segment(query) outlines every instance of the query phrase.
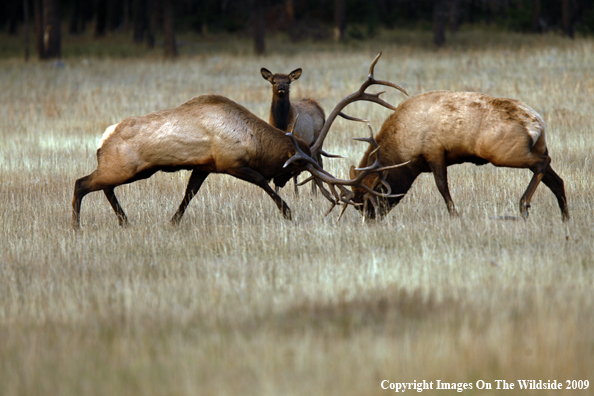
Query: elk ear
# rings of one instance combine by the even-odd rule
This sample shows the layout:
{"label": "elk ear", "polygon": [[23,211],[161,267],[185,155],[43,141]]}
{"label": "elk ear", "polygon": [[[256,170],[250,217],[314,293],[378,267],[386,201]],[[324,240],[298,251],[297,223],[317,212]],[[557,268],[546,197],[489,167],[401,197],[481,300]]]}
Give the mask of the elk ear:
{"label": "elk ear", "polygon": [[272,83],[273,83],[272,78],[273,78],[273,74],[267,69],[265,68],[261,68],[261,74],[264,79]]}
{"label": "elk ear", "polygon": [[351,179],[355,179],[357,176],[356,169],[355,171],[355,166],[351,166],[350,169],[350,177]]}
{"label": "elk ear", "polygon": [[299,68],[293,71],[289,74],[289,78],[291,82],[296,80],[300,77],[302,73],[302,70],[303,69]]}

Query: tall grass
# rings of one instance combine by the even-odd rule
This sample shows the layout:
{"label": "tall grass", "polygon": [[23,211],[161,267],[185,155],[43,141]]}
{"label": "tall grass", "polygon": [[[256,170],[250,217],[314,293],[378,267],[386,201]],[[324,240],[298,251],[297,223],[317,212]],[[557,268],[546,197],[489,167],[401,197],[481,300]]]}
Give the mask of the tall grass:
{"label": "tall grass", "polygon": [[[379,383],[423,381],[466,382],[525,379],[594,381],[594,239],[592,235],[594,191],[594,116],[592,112],[594,44],[589,40],[568,41],[548,36],[551,42],[534,37],[531,45],[506,45],[506,39],[470,50],[454,44],[440,52],[388,40],[335,46],[311,43],[295,52],[259,57],[232,51],[210,52],[203,56],[187,53],[174,63],[154,59],[66,58],[63,66],[12,59],[0,60],[0,395],[125,395],[223,395],[384,394]],[[305,73],[293,86],[292,97],[317,97],[328,113],[337,101],[355,90],[366,76],[370,61],[381,48],[385,52],[376,68],[376,77],[403,84],[411,95],[433,89],[472,90],[520,99],[536,109],[548,123],[547,138],[554,167],[565,181],[572,219],[564,225],[553,194],[542,184],[534,195],[530,220],[513,222],[491,220],[496,215],[518,215],[518,202],[532,175],[526,170],[461,165],[448,169],[452,196],[463,217],[451,220],[430,174],[420,176],[407,196],[382,223],[362,224],[360,215],[350,208],[340,223],[336,213],[323,217],[329,203],[305,189],[297,199],[289,187],[281,192],[294,212],[294,222],[286,221],[263,190],[228,176],[210,175],[177,228],[168,223],[183,195],[188,173],[162,174],[115,190],[132,224],[119,229],[115,215],[101,192],[90,194],[83,200],[81,233],[70,231],[70,213],[74,181],[96,169],[95,148],[104,128],[124,118],[178,105],[199,94],[219,93],[239,102],[266,119],[272,93],[258,73],[260,67],[287,72],[301,66]],[[325,148],[347,158],[325,161],[332,174],[346,178],[349,165],[357,163],[366,147],[351,138],[368,133],[361,125],[337,120]],[[376,132],[389,112],[375,104],[355,104],[347,112],[370,120]],[[385,99],[396,104],[405,99],[399,92],[386,92]],[[589,391],[559,391],[554,394],[585,394]],[[514,390],[505,394],[537,394]],[[483,394],[475,388],[465,394]]]}

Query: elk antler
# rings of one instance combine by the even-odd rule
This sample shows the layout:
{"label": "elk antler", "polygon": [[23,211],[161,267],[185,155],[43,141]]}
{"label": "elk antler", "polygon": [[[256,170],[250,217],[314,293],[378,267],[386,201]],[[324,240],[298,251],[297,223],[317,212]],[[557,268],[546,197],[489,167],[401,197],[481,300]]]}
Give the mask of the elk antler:
{"label": "elk antler", "polygon": [[[344,186],[357,186],[367,191],[365,205],[370,196],[374,198],[371,202],[375,205],[375,197],[388,198],[397,198],[405,194],[398,194],[392,195],[390,186],[385,179],[386,171],[408,164],[408,162],[384,167],[381,166],[380,151],[380,147],[373,136],[373,131],[369,122],[370,137],[366,138],[356,138],[354,140],[365,141],[371,144],[375,148],[370,155],[375,155],[376,159],[373,164],[364,168],[355,168],[360,172],[355,179],[349,180],[338,179],[322,168],[319,165],[313,158],[309,156],[300,149],[296,141],[293,130],[286,134],[291,140],[297,153],[285,163],[284,168],[293,162],[299,160],[305,161],[305,169],[313,175],[301,184],[314,180],[322,193],[332,204],[326,215],[330,213],[336,205],[344,205],[339,216],[339,221],[348,205],[358,206],[363,204],[353,202],[354,192]],[[380,173],[372,189],[363,183],[363,181],[370,173]],[[386,188],[386,192],[376,191],[374,189],[379,183]],[[327,184],[329,189],[326,188],[323,183]]]}
{"label": "elk antler", "polygon": [[388,81],[378,80],[374,79],[374,68],[382,53],[380,52],[375,58],[370,67],[367,79],[361,86],[358,91],[346,97],[337,104],[326,120],[317,140],[311,147],[312,158],[317,158],[319,154],[329,157],[341,157],[326,153],[322,150],[322,146],[331,125],[338,115],[349,120],[360,121],[367,121],[345,115],[342,111],[347,105],[356,101],[363,100],[377,103],[392,110],[396,110],[396,108],[379,97],[386,91],[380,92],[376,94],[371,94],[364,92],[368,87],[375,84],[392,87],[399,90],[408,96],[408,94],[405,89],[398,85]]}

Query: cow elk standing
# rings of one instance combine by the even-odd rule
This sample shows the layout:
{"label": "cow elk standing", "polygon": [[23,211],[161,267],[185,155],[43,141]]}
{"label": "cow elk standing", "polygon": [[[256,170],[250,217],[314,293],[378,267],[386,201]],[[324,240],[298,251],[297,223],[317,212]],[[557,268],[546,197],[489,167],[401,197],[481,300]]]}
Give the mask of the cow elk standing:
{"label": "cow elk standing", "polygon": [[[417,95],[401,103],[394,112],[384,123],[381,130],[375,139],[381,148],[381,166],[407,163],[402,166],[387,171],[381,181],[376,174],[366,175],[363,183],[369,188],[353,187],[356,196],[352,199],[366,218],[384,217],[409,189],[418,175],[423,172],[432,172],[439,191],[444,199],[450,214],[456,216],[457,212],[449,192],[447,177],[447,166],[468,162],[480,165],[490,163],[498,167],[529,168],[534,174],[519,204],[521,214],[524,219],[528,218],[531,199],[541,180],[555,194],[564,222],[570,218],[563,181],[552,168],[545,139],[545,124],[539,114],[525,104],[517,100],[493,97],[485,94],[470,92],[435,91]],[[402,194],[383,199],[369,194],[369,189],[382,190],[379,181],[384,186],[388,185],[393,195]],[[358,166],[362,169],[375,160],[376,153],[369,148]],[[351,166],[351,178],[359,177],[359,171]]]}
{"label": "cow elk standing", "polygon": [[[189,203],[210,173],[225,173],[259,186],[270,196],[287,219],[291,219],[291,209],[267,183],[272,179],[279,187],[304,170],[319,171],[308,161],[320,166],[308,156],[310,149],[306,142],[270,125],[253,114],[244,107],[227,98],[216,95],[203,95],[190,100],[176,108],[158,111],[147,115],[128,118],[108,128],[101,138],[97,152],[98,167],[95,171],[75,182],[73,204],[72,225],[74,229],[80,229],[80,211],[83,197],[93,191],[103,190],[118,218],[120,225],[125,225],[128,220],[114,193],[115,187],[149,177],[158,171],[172,172],[184,169],[192,171],[184,197],[177,211],[171,220],[174,225],[179,223]],[[395,109],[376,95],[364,93],[365,89],[372,84],[386,85],[400,88],[394,84],[373,79],[372,72],[379,54],[370,67],[370,75],[359,91],[339,102],[323,129],[325,136],[337,114],[347,105],[358,100],[372,101],[391,109]],[[323,140],[320,136],[314,145],[317,149],[311,156],[326,155],[321,149]],[[303,158],[294,157],[295,152],[303,153]],[[318,186],[322,184],[319,178],[315,180]],[[328,177],[326,172],[321,177]]]}
{"label": "cow elk standing", "polygon": [[[287,132],[293,130],[295,134],[309,145],[312,145],[316,140],[325,122],[325,115],[324,111],[318,102],[312,99],[306,98],[297,102],[291,103],[290,98],[290,84],[301,76],[302,72],[301,67],[288,74],[276,73],[275,75],[265,68],[261,68],[261,76],[272,84],[272,92],[273,94],[269,119],[269,123],[277,128]],[[321,167],[322,163],[322,159],[320,154],[316,159]],[[295,177],[295,193],[298,194],[297,185],[297,181]],[[314,189],[311,191],[315,191],[315,184],[313,184]]]}

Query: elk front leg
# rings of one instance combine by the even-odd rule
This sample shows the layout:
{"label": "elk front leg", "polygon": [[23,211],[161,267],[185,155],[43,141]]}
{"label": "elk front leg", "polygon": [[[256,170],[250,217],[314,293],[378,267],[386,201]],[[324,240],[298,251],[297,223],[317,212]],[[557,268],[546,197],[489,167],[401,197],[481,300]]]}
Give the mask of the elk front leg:
{"label": "elk front leg", "polygon": [[436,184],[439,191],[444,199],[450,215],[453,216],[458,216],[458,213],[456,209],[450,194],[447,179],[447,166],[444,161],[440,161],[429,164],[435,179]]}
{"label": "elk front leg", "polygon": [[287,220],[291,220],[292,218],[290,208],[270,186],[262,174],[246,166],[228,170],[228,174],[236,177],[240,179],[251,183],[257,185],[266,191],[268,195],[272,198]]}
{"label": "elk front leg", "polygon": [[293,177],[294,189],[294,193],[295,197],[299,197],[298,183],[297,176],[295,176]]}
{"label": "elk front leg", "polygon": [[204,181],[209,174],[210,173],[202,171],[195,169],[192,173],[190,177],[184,197],[177,211],[171,219],[171,223],[174,225],[178,225],[180,222],[184,214],[187,207],[192,199],[197,193],[201,186]]}

